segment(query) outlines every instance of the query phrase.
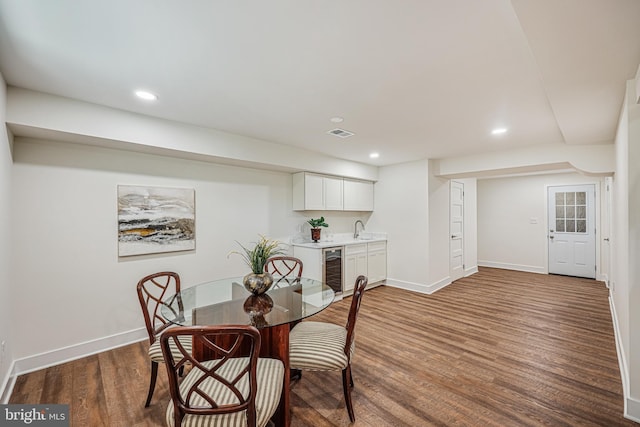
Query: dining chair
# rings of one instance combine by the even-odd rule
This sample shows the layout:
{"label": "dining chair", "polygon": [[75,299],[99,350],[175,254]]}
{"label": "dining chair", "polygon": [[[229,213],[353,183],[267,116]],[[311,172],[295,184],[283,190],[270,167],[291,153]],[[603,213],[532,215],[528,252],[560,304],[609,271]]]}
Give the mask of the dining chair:
{"label": "dining chair", "polygon": [[[149,388],[147,398],[145,403],[145,407],[149,407],[154,391],[156,382],[159,363],[165,363],[158,338],[161,333],[171,325],[162,316],[160,312],[160,307],[164,300],[180,292],[180,278],[178,274],[174,272],[160,272],[148,275],[139,280],[137,287],[138,298],[141,306],[149,339],[149,348],[148,353],[151,363],[151,372]],[[185,339],[184,345],[191,349],[191,340]],[[178,301],[178,306],[181,311],[182,308],[181,301]]]}
{"label": "dining chair", "polygon": [[342,371],[343,389],[345,402],[351,422],[356,421],[352,405],[351,392],[354,386],[351,369],[351,363],[355,349],[355,326],[364,290],[368,282],[367,276],[359,275],[356,279],[347,322],[345,327],[331,323],[310,321],[303,321],[296,325],[290,332],[290,349],[289,356],[291,369],[297,373],[296,377],[301,377],[301,371]]}
{"label": "dining chair", "polygon": [[298,258],[290,256],[276,256],[268,259],[265,264],[264,271],[275,276],[277,281],[273,284],[277,286],[278,282],[285,279],[290,284],[291,279],[296,280],[299,282],[302,276],[303,268],[303,262]]}
{"label": "dining chair", "polygon": [[[169,379],[169,390],[171,398],[166,411],[166,422],[168,427],[181,426],[265,426],[276,411],[280,401],[284,378],[284,365],[281,360],[268,358],[259,358],[261,339],[260,333],[255,327],[247,325],[226,325],[222,326],[181,326],[168,329],[159,337]],[[213,351],[213,360],[199,361],[194,358],[190,349],[184,346],[184,338],[193,339],[194,346],[203,346]],[[191,364],[191,369],[179,383],[178,379],[179,371],[187,365]],[[173,346],[178,349],[180,353],[173,352]]]}

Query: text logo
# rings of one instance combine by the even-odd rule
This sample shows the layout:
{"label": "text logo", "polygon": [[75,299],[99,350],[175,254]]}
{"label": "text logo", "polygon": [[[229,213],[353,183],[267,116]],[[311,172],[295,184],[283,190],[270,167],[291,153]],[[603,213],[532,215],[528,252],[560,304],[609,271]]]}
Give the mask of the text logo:
{"label": "text logo", "polygon": [[63,404],[44,404],[40,405],[22,404],[0,404],[0,427],[25,426],[50,427],[70,427],[69,414],[69,405]]}

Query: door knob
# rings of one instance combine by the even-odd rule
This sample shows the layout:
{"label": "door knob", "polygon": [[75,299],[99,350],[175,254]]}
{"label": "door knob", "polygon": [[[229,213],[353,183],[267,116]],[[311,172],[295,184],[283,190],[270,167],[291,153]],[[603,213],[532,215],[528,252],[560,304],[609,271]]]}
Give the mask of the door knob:
{"label": "door knob", "polygon": [[554,239],[554,236],[549,236],[550,239]]}

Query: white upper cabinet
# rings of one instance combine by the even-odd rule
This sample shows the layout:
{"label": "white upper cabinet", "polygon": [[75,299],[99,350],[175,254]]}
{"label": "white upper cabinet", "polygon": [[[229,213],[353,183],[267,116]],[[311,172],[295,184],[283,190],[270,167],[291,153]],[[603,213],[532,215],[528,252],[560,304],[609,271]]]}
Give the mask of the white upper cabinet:
{"label": "white upper cabinet", "polygon": [[293,210],[330,210],[373,211],[373,183],[369,182],[322,175],[307,172],[293,173]]}
{"label": "white upper cabinet", "polygon": [[304,172],[293,174],[293,210],[343,210],[343,179]]}
{"label": "white upper cabinet", "polygon": [[343,179],[344,199],[344,211],[374,211],[374,197],[373,184],[372,182],[347,179]]}
{"label": "white upper cabinet", "polygon": [[[322,176],[309,174],[304,174],[304,180],[300,183],[303,194],[303,205],[302,209],[313,210],[325,210],[324,195],[324,179]],[[294,178],[294,189],[295,187],[295,180]],[[293,209],[297,209],[295,205]],[[294,205],[295,203],[295,196],[294,198]]]}
{"label": "white upper cabinet", "polygon": [[324,201],[324,210],[343,210],[343,181],[341,178],[327,177],[323,177],[323,181]]}

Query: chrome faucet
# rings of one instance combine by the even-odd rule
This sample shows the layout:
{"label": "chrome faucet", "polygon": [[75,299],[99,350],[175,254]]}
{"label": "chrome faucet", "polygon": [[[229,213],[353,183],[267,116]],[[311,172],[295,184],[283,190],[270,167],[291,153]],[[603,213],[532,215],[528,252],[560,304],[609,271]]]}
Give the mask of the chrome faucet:
{"label": "chrome faucet", "polygon": [[357,239],[359,235],[357,224],[360,223],[362,227],[361,231],[364,231],[365,229],[364,223],[360,220],[356,220],[354,226],[354,239]]}

